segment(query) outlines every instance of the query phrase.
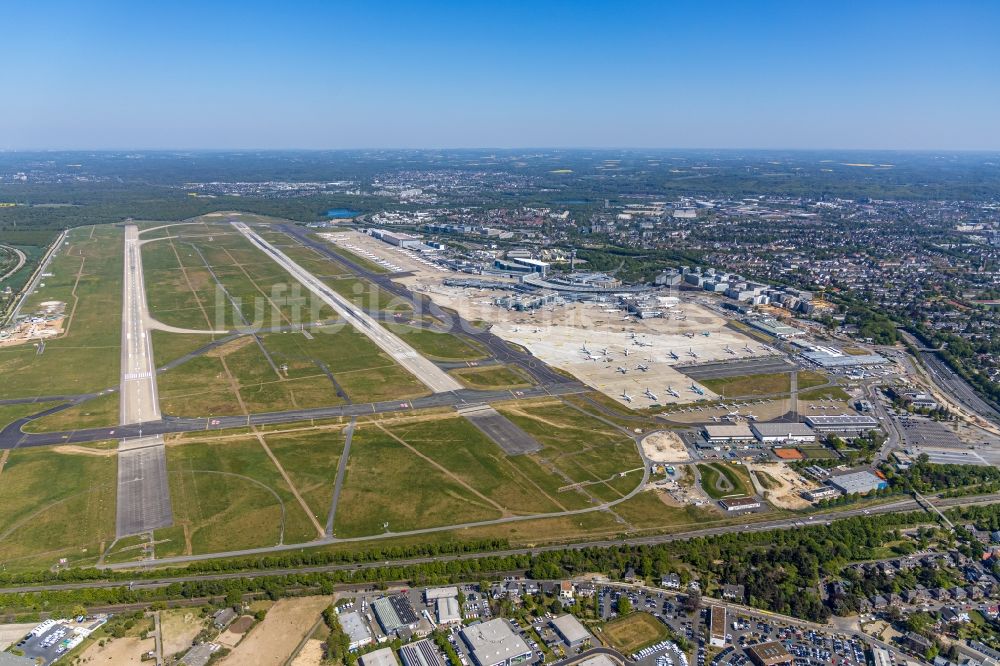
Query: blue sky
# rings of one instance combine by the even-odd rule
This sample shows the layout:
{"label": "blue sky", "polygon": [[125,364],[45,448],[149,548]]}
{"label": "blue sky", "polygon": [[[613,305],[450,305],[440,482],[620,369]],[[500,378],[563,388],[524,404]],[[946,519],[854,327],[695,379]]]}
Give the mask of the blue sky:
{"label": "blue sky", "polygon": [[896,2],[869,0],[770,2],[471,2],[399,3],[361,2],[28,2],[4,3],[0,63],[0,149],[488,147],[571,147],[1000,149],[1000,2]]}

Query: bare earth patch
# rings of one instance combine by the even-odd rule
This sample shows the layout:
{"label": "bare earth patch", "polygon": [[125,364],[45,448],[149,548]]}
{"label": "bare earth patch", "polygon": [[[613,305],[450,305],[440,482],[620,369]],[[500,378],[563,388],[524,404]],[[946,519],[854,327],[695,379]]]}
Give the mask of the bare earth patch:
{"label": "bare earth patch", "polygon": [[290,666],[320,666],[324,657],[323,641],[315,639],[310,639],[303,647],[303,648],[290,664]]}
{"label": "bare earth patch", "polygon": [[36,623],[31,623],[27,624],[0,624],[0,652],[18,641],[22,638],[32,629],[38,624]]}
{"label": "bare earth patch", "polygon": [[279,666],[288,658],[306,634],[314,625],[323,609],[332,602],[332,598],[325,596],[315,596],[280,600],[268,611],[264,620],[220,663],[224,666],[240,666],[251,663],[257,666]]}
{"label": "bare earth patch", "polygon": [[680,438],[676,433],[668,431],[653,432],[641,441],[644,455],[653,462],[668,463],[675,463],[686,462],[690,460],[689,452]]}
{"label": "bare earth patch", "polygon": [[806,481],[787,465],[780,463],[764,463],[762,464],[746,464],[747,469],[753,474],[759,471],[766,474],[780,486],[778,488],[766,489],[764,484],[760,484],[764,497],[778,508],[801,509],[809,507],[810,503],[800,496],[803,491],[816,487],[817,485]]}
{"label": "bare earth patch", "polygon": [[99,643],[93,643],[81,656],[81,662],[97,664],[112,664],[116,666],[130,664],[146,664],[140,659],[144,653],[155,649],[155,643],[153,638],[142,640],[136,637],[124,637],[126,638],[108,640],[102,648]]}
{"label": "bare earth patch", "polygon": [[161,630],[163,634],[163,649],[164,657],[169,657],[184,651],[191,646],[192,642],[204,625],[197,614],[187,610],[161,611]]}

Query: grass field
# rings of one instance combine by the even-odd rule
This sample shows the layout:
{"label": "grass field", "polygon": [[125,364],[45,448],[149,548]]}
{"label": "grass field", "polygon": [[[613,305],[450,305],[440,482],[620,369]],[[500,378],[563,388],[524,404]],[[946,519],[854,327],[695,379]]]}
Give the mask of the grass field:
{"label": "grass field", "polygon": [[[190,552],[199,553],[272,545],[280,541],[284,506],[284,543],[292,543],[310,540],[316,536],[308,519],[274,464],[256,439],[251,438],[219,442],[167,446],[167,464],[174,515],[174,539],[177,526],[183,529],[190,544]],[[155,536],[158,540],[164,536],[158,532]]]}
{"label": "grass field", "polygon": [[819,446],[809,447],[799,446],[798,448],[806,459],[833,459],[837,457],[836,453],[827,448]]}
{"label": "grass field", "polygon": [[456,378],[470,388],[485,389],[503,389],[522,388],[531,386],[532,382],[514,367],[506,366],[488,366],[482,367],[460,368],[450,371]]}
{"label": "grass field", "polygon": [[267,443],[287,473],[320,524],[324,525],[331,505],[334,486],[339,459],[343,452],[345,438],[342,430],[324,430],[311,433],[271,434],[266,436]]}
{"label": "grass field", "polygon": [[386,327],[421,354],[435,360],[446,361],[471,361],[486,358],[487,354],[479,345],[449,333],[443,333],[400,324],[387,324]]}
{"label": "grass field", "polygon": [[560,510],[557,500],[547,495],[520,471],[514,460],[464,418],[457,415],[390,428],[392,432],[409,444],[455,474],[469,485],[496,502],[507,511],[522,514],[553,512]]}
{"label": "grass field", "polygon": [[22,429],[26,432],[45,432],[71,430],[84,428],[112,426],[119,424],[120,402],[120,394],[116,392],[111,392],[98,397],[30,422]]}
{"label": "grass field", "polygon": [[629,615],[609,622],[600,628],[600,633],[610,645],[625,654],[630,655],[646,647],[667,639],[669,634],[665,626],[653,616],[644,612],[634,612]]}
{"label": "grass field", "polygon": [[79,393],[96,391],[118,384],[120,350],[122,255],[123,247],[121,230],[110,226],[73,228],[66,243],[49,266],[52,276],[44,279],[43,284],[27,301],[23,314],[35,312],[40,302],[54,300],[66,302],[65,335],[46,342],[44,353],[39,355],[32,344],[0,347],[0,375],[5,378],[0,387],[0,398]]}
{"label": "grass field", "polygon": [[115,496],[117,465],[115,454],[105,455],[105,449],[96,446],[87,448],[94,454],[65,452],[50,448],[14,449],[0,473],[0,563],[6,571],[52,566],[63,556],[72,564],[93,564],[99,555],[101,543],[114,540],[115,522]]}
{"label": "grass field", "polygon": [[698,464],[697,467],[701,476],[701,484],[706,493],[714,499],[721,499],[727,497],[752,495],[752,485],[744,469],[720,462],[721,463],[712,463]]}
{"label": "grass field", "polygon": [[41,403],[32,403],[8,405],[0,405],[0,429],[21,418],[27,416],[43,411],[60,403],[52,402],[45,402]]}
{"label": "grass field", "polygon": [[798,398],[801,401],[828,399],[839,400],[845,402],[850,401],[851,397],[844,389],[838,386],[826,386],[828,387],[819,388],[799,393]]}
{"label": "grass field", "polygon": [[[707,388],[726,398],[749,397],[788,393],[791,389],[789,373],[772,373],[770,374],[742,375],[737,376],[702,380],[701,383]],[[798,387],[800,391],[824,384],[829,381],[825,375],[812,371],[799,371],[798,376]]]}
{"label": "grass field", "polygon": [[386,531],[385,522],[391,532],[483,520],[500,517],[502,511],[477,496],[460,482],[406,447],[375,426],[360,424],[354,435],[345,481],[335,522],[335,536],[346,537],[379,534]]}
{"label": "grass field", "polygon": [[[544,445],[540,452],[514,458],[514,463],[527,474],[535,475],[536,482],[550,494],[558,497],[560,502],[570,505],[591,505],[587,495],[604,502],[621,498],[637,485],[641,477],[642,462],[637,452],[635,443],[623,433],[600,421],[566,405],[550,401],[538,403],[524,403],[501,405],[499,410]],[[583,492],[558,491],[561,487],[576,483],[584,483]],[[556,473],[537,477],[538,472],[550,469]],[[618,476],[622,471],[640,470],[623,477]]]}

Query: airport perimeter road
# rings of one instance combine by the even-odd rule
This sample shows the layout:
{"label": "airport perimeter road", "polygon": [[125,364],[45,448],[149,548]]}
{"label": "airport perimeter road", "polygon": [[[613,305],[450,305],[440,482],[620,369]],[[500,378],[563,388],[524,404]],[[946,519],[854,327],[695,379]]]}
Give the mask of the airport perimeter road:
{"label": "airport perimeter road", "polygon": [[139,437],[121,439],[119,444],[116,529],[117,538],[169,526],[172,522],[172,511],[167,480],[164,440],[160,433],[142,434],[142,422],[161,422],[151,337],[146,325],[148,315],[137,226],[128,224],[125,228],[125,248],[121,350],[120,419],[121,424],[137,424]]}
{"label": "airport perimeter road", "polygon": [[461,384],[380,324],[363,310],[335,292],[319,279],[300,266],[243,223],[234,221],[230,223],[256,246],[297,280],[325,302],[350,324],[367,337],[434,392],[438,393],[458,390],[462,388]]}
{"label": "airport perimeter road", "polygon": [[[479,553],[471,553],[390,560],[391,566],[404,566],[424,563],[474,559],[490,556],[530,555],[544,552],[609,547],[620,545],[653,545],[732,532],[786,529],[815,525],[861,515],[872,515],[922,509],[914,500],[903,500],[883,505],[813,516],[812,520],[805,518],[787,518],[744,525],[737,524],[635,538],[598,540],[577,543],[518,548]],[[134,588],[155,588],[177,583],[252,577],[262,577],[376,568],[387,565],[385,560],[370,562],[277,568],[229,573],[169,576],[135,581]],[[319,541],[224,553],[167,558],[145,562],[116,563],[99,567],[108,570],[131,570],[185,563],[193,561],[270,554],[281,551],[296,551],[332,543],[331,538]],[[78,589],[123,587],[129,582],[117,581],[90,581],[2,587],[0,593],[21,593]],[[1000,501],[1000,493],[990,495],[935,500],[936,506],[947,508],[995,503]],[[400,535],[393,534],[350,539],[356,541],[380,539]]]}

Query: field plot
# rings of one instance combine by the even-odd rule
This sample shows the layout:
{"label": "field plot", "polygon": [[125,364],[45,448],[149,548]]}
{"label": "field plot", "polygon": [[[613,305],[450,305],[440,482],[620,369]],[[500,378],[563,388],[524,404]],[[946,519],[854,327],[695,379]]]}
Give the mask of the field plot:
{"label": "field plot", "polygon": [[59,404],[55,402],[41,402],[39,403],[27,403],[7,405],[0,405],[0,429],[21,418],[35,414]]}
{"label": "field plot", "polygon": [[104,451],[95,447],[60,447],[56,449],[16,449],[11,451],[0,475],[0,562],[9,571],[41,565],[53,565],[60,557],[66,557],[71,564],[93,564],[99,555],[102,543],[113,541],[115,532],[115,495],[117,464],[113,451]]}
{"label": "field plot", "polygon": [[283,434],[270,434],[266,436],[266,441],[319,522],[324,524],[331,504],[335,478],[340,457],[343,452],[345,440],[344,431],[326,429],[321,431]]}
{"label": "field plot", "polygon": [[206,623],[200,618],[196,610],[187,609],[161,610],[161,626],[163,646],[163,655],[166,659],[184,652],[191,647],[193,641]]}
{"label": "field plot", "polygon": [[[542,451],[511,459],[525,474],[531,474],[548,493],[570,508],[592,505],[595,501],[604,502],[620,499],[638,485],[642,478],[643,464],[633,440],[610,426],[563,404],[551,402],[497,406],[498,410],[535,438],[543,445]],[[538,472],[548,469],[555,473],[538,478]]]}
{"label": "field plot", "polygon": [[488,354],[478,344],[449,333],[436,332],[411,326],[396,324],[387,324],[387,328],[420,353],[433,360],[446,361],[474,361],[486,358]]}
{"label": "field plot", "polygon": [[[117,391],[107,393],[103,395],[29,422],[22,429],[26,432],[43,432],[60,431],[94,427],[105,427],[117,425],[119,421],[119,408],[120,396]],[[35,406],[34,412],[40,411],[43,407]]]}
{"label": "field plot", "polygon": [[402,531],[484,520],[501,517],[502,511],[497,503],[483,497],[452,471],[415,452],[412,446],[402,443],[390,433],[370,424],[359,425],[353,437],[344,486],[342,490],[335,522],[335,536],[346,537],[379,534],[387,531]]}
{"label": "field plot", "polygon": [[62,336],[46,340],[42,353],[32,344],[0,347],[0,376],[5,377],[0,389],[0,398],[91,392],[117,385],[119,372],[122,286],[122,262],[123,244],[121,230],[110,226],[76,228],[71,231],[49,268],[50,277],[44,278],[39,287],[28,299],[21,313],[30,314],[38,310],[42,302],[58,301],[66,304]]}
{"label": "field plot", "polygon": [[[254,437],[220,442],[174,445],[167,447],[167,463],[175,526],[182,526],[189,544],[186,550],[193,553],[212,552],[277,544],[282,538],[282,528],[284,524],[284,542],[291,543],[306,541],[316,537],[307,517],[296,501],[280,473]],[[156,535],[158,541],[163,531],[159,530]]]}
{"label": "field plot", "polygon": [[252,630],[228,656],[218,663],[227,666],[241,666],[252,663],[256,666],[279,666],[285,662],[318,619],[322,611],[333,602],[331,597],[317,596],[278,600],[268,611],[263,621]]}
{"label": "field plot", "polygon": [[626,655],[632,654],[647,646],[655,644],[667,638],[668,634],[666,627],[652,615],[642,612],[636,612],[629,615],[615,620],[606,624],[600,628],[600,633],[608,643]]}
{"label": "field plot", "polygon": [[241,235],[226,227],[208,228],[212,231],[198,229],[198,233],[182,234],[175,238],[145,244],[142,248],[151,315],[167,324],[184,328],[224,330],[240,326],[247,322],[256,327],[307,323],[333,316],[333,311],[267,258]]}
{"label": "field plot", "polygon": [[524,388],[532,385],[531,381],[514,366],[488,366],[484,367],[471,367],[452,370],[451,374],[455,376],[469,388],[482,389],[503,389]]}
{"label": "field plot", "polygon": [[556,500],[546,494],[531,480],[522,473],[512,458],[465,419],[458,415],[391,428],[394,434],[453,473],[468,484],[499,504],[505,511],[520,514],[555,512],[561,510]]}

